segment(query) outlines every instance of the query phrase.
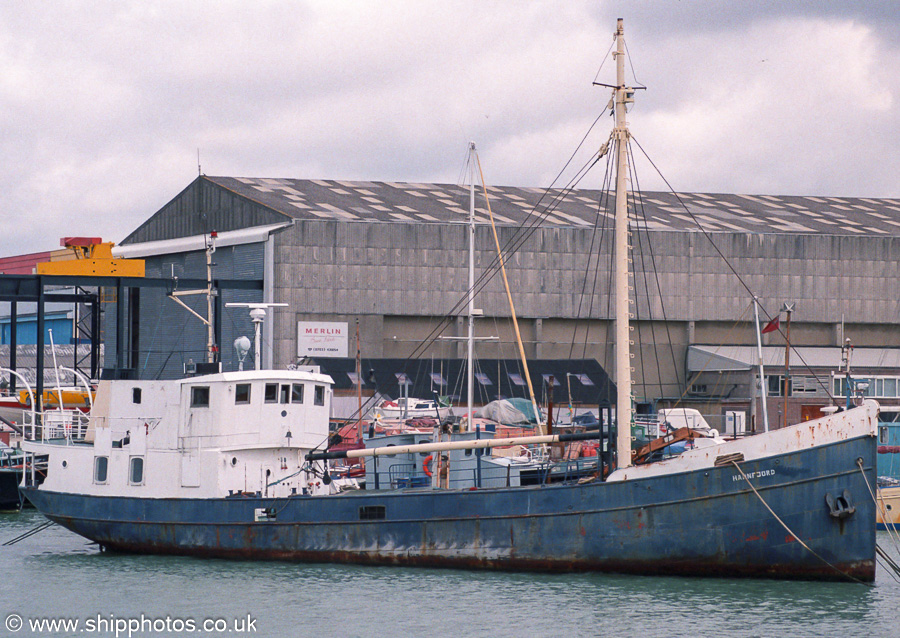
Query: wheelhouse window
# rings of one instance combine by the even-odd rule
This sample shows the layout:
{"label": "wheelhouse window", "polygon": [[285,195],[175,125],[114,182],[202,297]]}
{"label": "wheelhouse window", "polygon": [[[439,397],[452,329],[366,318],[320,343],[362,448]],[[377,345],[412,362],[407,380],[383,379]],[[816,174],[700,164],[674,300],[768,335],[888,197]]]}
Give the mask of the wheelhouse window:
{"label": "wheelhouse window", "polygon": [[235,388],[235,404],[249,404],[251,401],[251,384],[247,383],[248,384],[237,384]]}
{"label": "wheelhouse window", "polygon": [[97,456],[94,460],[94,483],[103,484],[107,483],[108,475],[108,457],[104,456]]}
{"label": "wheelhouse window", "polygon": [[143,467],[144,461],[143,457],[131,457],[129,467],[129,483],[132,485],[139,485],[143,484]]}
{"label": "wheelhouse window", "polygon": [[132,400],[134,404],[140,404],[142,399],[142,389],[137,387],[132,389]]}
{"label": "wheelhouse window", "polygon": [[210,395],[210,388],[207,386],[191,386],[191,407],[209,407]]}
{"label": "wheelhouse window", "polygon": [[267,383],[265,386],[265,390],[264,397],[265,403],[278,403],[278,383]]}
{"label": "wheelhouse window", "polygon": [[325,387],[317,384],[314,388],[314,405],[320,406],[324,406],[325,402]]}
{"label": "wheelhouse window", "polygon": [[304,384],[294,383],[291,390],[291,403],[302,404],[303,402],[304,388]]}
{"label": "wheelhouse window", "polygon": [[280,403],[285,404],[289,403],[290,395],[290,384],[282,384],[280,387]]}

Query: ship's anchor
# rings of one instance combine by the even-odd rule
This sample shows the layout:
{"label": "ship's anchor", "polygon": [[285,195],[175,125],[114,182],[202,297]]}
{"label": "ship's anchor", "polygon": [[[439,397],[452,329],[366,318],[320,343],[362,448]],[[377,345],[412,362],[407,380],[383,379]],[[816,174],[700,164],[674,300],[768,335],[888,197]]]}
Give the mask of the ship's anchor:
{"label": "ship's anchor", "polygon": [[825,494],[825,500],[829,508],[829,513],[831,517],[841,520],[845,519],[855,513],[856,509],[852,502],[852,498],[848,489],[845,489],[842,495],[835,497],[830,492]]}

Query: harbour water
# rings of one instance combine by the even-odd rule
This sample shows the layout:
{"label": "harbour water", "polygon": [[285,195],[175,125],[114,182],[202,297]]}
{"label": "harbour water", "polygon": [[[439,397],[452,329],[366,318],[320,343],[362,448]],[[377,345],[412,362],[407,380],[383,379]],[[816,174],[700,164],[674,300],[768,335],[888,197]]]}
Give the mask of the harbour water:
{"label": "harbour water", "polygon": [[[900,582],[880,566],[874,588],[856,584],[578,574],[537,574],[213,560],[106,553],[57,525],[0,550],[3,598],[0,610],[0,636],[129,636],[209,635],[214,636],[499,636],[692,636],[845,636],[888,637],[900,635]],[[16,537],[46,520],[32,509],[18,514],[0,514],[0,543]],[[878,532],[878,541],[897,561],[900,557],[887,532]],[[70,622],[68,629],[63,625],[35,624],[51,620]]]}

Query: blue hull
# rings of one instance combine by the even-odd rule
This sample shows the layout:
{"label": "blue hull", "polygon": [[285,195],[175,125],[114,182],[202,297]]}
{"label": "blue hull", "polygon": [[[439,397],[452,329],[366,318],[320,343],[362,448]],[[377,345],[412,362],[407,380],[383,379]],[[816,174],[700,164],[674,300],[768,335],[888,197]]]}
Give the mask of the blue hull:
{"label": "blue hull", "polygon": [[[865,482],[875,485],[876,438],[865,437],[740,465],[755,487],[784,523],[832,567],[805,549],[767,510],[733,466],[624,482],[458,491],[407,490],[351,493],[328,497],[184,499],[150,499],[87,496],[26,488],[27,498],[52,520],[106,548],[123,551],[259,559],[560,571],[591,570],[651,574],[711,575],[843,580],[846,574],[870,582],[875,576],[875,507]],[[847,489],[857,510],[847,518],[831,517],[825,494],[840,495]],[[270,520],[255,521],[260,509],[268,509]],[[862,458],[865,476],[856,464]]]}

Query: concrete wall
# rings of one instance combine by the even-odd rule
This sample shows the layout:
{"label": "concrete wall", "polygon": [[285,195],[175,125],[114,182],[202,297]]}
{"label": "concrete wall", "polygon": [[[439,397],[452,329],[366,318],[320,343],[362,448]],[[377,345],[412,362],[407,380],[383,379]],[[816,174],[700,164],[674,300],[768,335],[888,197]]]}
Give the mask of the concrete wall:
{"label": "concrete wall", "polygon": [[[714,247],[701,232],[658,231],[632,235],[635,269],[654,266],[658,275],[634,275],[634,339],[636,395],[675,396],[683,390],[685,349],[689,343],[755,344],[750,288],[771,315],[787,300],[795,303],[792,339],[796,345],[838,345],[842,318],[846,333],[857,345],[900,346],[896,287],[900,241],[899,237],[721,233],[711,235]],[[458,337],[464,333],[463,311],[467,276],[467,238],[464,224],[345,222],[333,220],[300,220],[277,236],[275,252],[275,300],[290,303],[289,311],[274,313],[276,366],[293,362],[296,356],[296,322],[310,319],[348,321],[352,332],[359,316],[364,356],[396,357],[409,355],[442,324],[441,334]],[[508,261],[508,274],[527,354],[544,358],[593,357],[611,369],[612,349],[605,343],[611,310],[608,280],[610,237],[593,236],[591,228],[538,228]],[[487,358],[516,356],[508,303],[499,275],[479,290],[475,304],[486,315],[477,321],[477,336],[500,336],[500,341],[479,343],[477,353]],[[489,227],[477,227],[477,278],[492,265],[495,253]],[[462,350],[457,343],[437,341],[419,354],[441,356]],[[500,245],[516,241],[516,228],[500,228]],[[766,335],[769,343],[780,343],[780,335]]]}

